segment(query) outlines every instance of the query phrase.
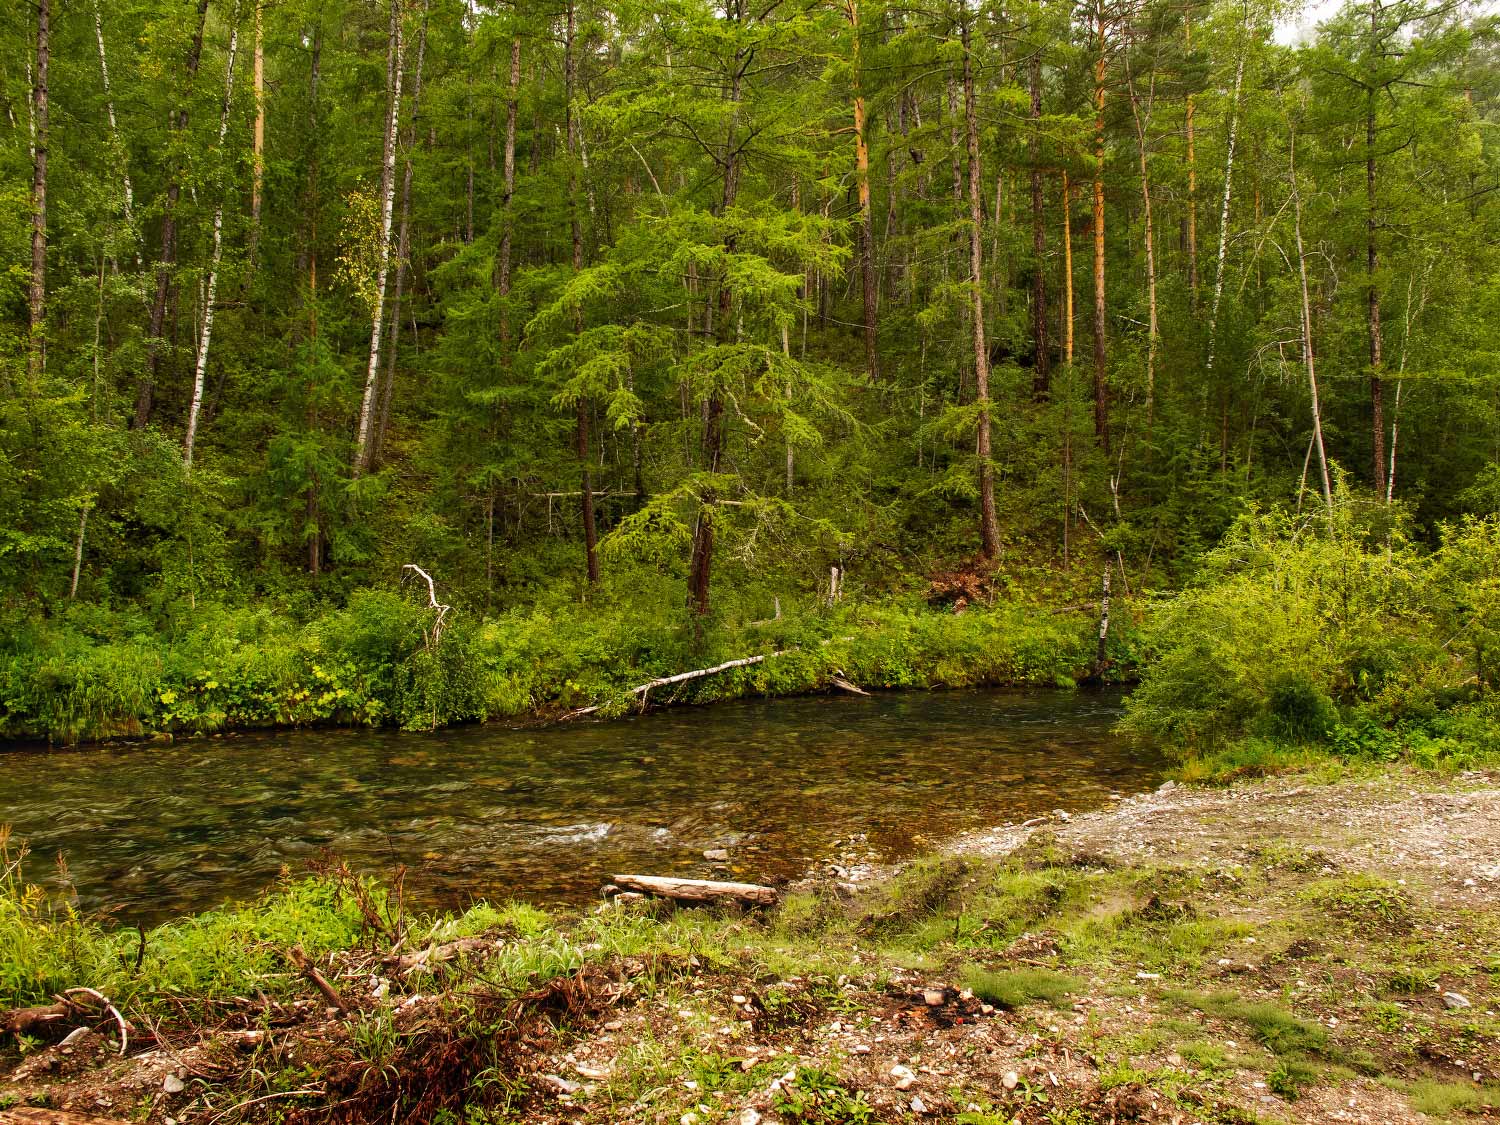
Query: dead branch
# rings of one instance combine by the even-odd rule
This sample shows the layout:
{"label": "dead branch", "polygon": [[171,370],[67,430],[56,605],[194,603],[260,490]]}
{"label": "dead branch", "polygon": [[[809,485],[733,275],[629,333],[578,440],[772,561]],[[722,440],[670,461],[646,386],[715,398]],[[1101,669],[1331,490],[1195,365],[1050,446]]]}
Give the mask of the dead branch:
{"label": "dead branch", "polygon": [[439,644],[446,617],[451,607],[437,602],[434,579],[422,568],[414,564],[405,564],[402,568],[403,572],[410,571],[424,579],[429,591],[429,606],[436,614],[428,641],[429,648],[435,647]]}
{"label": "dead branch", "polygon": [[314,984],[329,1004],[345,1014],[349,1013],[349,1006],[340,995],[307,957],[300,947],[293,947],[288,954],[290,958],[302,974]]}
{"label": "dead branch", "polygon": [[[714,666],[681,673],[671,676],[658,678],[629,689],[628,695],[640,696],[641,707],[645,706],[646,696],[655,688],[673,685],[704,677],[735,668],[758,664],[772,657],[783,655],[786,650],[779,650],[772,653],[753,656],[725,662]],[[600,704],[574,710],[568,717],[574,718],[600,711]]]}
{"label": "dead branch", "polygon": [[64,994],[65,999],[70,1002],[73,994],[81,994],[89,997],[102,1007],[105,1012],[113,1018],[119,1031],[119,1053],[122,1057],[127,1052],[128,1042],[127,1023],[117,1007],[106,997],[94,989],[86,987],[74,987],[66,990]]}

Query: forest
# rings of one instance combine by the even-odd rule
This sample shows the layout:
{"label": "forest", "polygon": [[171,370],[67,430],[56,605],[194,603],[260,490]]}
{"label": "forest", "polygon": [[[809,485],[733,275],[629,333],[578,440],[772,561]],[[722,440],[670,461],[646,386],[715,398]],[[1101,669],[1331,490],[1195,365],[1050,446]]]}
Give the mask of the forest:
{"label": "forest", "polygon": [[[1500,622],[1500,54],[1491,17],[1449,0],[1356,0],[1294,37],[1294,11],[1263,0],[932,0],[628,0],[509,4],[475,0],[31,0],[0,15],[0,238],[8,265],[0,285],[0,726],[8,737],[58,740],[325,721],[430,727],[477,718],[627,706],[639,682],[758,653],[767,660],[682,687],[678,699],[809,690],[843,677],[868,687],[1143,679],[1126,723],[1191,747],[1259,735],[1461,757],[1493,742]],[[1114,620],[1101,640],[1098,606],[1113,590]]]}

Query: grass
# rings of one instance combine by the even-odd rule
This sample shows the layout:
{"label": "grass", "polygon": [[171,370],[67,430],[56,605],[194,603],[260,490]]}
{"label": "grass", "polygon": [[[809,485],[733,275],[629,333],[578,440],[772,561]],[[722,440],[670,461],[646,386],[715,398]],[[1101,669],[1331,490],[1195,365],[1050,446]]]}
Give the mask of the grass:
{"label": "grass", "polygon": [[1033,1002],[1041,1002],[1060,1007],[1070,997],[1083,990],[1086,983],[1076,977],[1043,969],[1023,969],[996,971],[971,968],[961,976],[962,983],[980,999],[1000,1008],[1016,1009]]}

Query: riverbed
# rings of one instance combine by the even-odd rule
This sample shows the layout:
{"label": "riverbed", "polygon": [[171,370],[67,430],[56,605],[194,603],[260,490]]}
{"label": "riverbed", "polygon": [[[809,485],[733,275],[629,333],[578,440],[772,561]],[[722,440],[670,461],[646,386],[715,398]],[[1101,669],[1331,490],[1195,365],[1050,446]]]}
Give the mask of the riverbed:
{"label": "riverbed", "polygon": [[387,877],[403,865],[408,904],[456,908],[478,898],[577,903],[594,895],[611,870],[772,881],[796,876],[829,855],[856,853],[886,863],[964,831],[1053,811],[1092,809],[1156,784],[1165,765],[1154,750],[1112,732],[1123,698],[1118,692],[984,690],[742,701],[615,720],[520,730],[485,726],[421,733],[369,729],[274,732],[55,753],[19,751],[0,754],[0,817],[32,850],[27,874],[88,911],[107,910],[123,922],[142,924],[252,896],[279,877],[331,853],[363,873]]}

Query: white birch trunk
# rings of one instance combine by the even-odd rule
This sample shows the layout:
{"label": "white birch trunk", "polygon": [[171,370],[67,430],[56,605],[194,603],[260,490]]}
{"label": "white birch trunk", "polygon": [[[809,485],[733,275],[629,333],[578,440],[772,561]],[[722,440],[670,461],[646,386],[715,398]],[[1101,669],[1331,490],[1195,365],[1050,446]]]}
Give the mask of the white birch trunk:
{"label": "white birch trunk", "polygon": [[[1235,151],[1239,118],[1239,108],[1245,62],[1248,47],[1242,35],[1241,51],[1238,58],[1231,102],[1231,110],[1226,155],[1224,184],[1220,213],[1220,225],[1213,298],[1209,326],[1209,339],[1206,368],[1212,372],[1216,350],[1216,332],[1224,282]],[[1248,23],[1244,30],[1248,35]]]}
{"label": "white birch trunk", "polygon": [[[207,365],[214,322],[214,310],[219,269],[222,257],[223,203],[223,189],[214,212],[211,257],[205,292],[202,328],[196,358],[193,391],[189,411],[183,449],[184,470],[191,471],[196,435],[201,415]],[[232,103],[235,58],[237,52],[238,30],[236,26],[231,29],[226,66],[225,93],[218,135],[218,144],[221,154],[226,139]]]}
{"label": "white birch trunk", "polygon": [[382,225],[376,290],[377,297],[372,314],[372,336],[352,471],[355,477],[360,476],[368,466],[369,446],[377,394],[380,365],[384,307],[389,274],[390,248],[395,192],[395,164],[399,125],[404,46],[402,38],[400,0],[391,0],[388,57],[388,88],[390,92],[382,165]]}
{"label": "white birch trunk", "polygon": [[[109,126],[111,144],[115,149],[121,162],[124,219],[134,235],[133,202],[133,187],[123,150],[120,145],[108,67],[100,4],[96,1],[94,7],[94,21],[107,118]],[[139,263],[139,252],[136,259]]]}

